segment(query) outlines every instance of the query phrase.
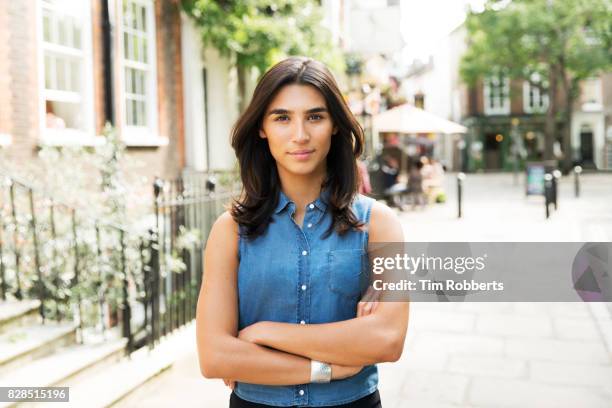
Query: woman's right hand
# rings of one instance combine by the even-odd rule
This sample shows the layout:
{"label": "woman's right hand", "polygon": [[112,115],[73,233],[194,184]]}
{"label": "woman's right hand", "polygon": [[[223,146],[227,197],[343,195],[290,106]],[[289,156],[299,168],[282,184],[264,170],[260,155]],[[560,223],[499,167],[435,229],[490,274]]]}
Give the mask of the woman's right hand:
{"label": "woman's right hand", "polygon": [[360,372],[363,368],[363,366],[344,366],[335,364],[331,364],[332,370],[332,380],[338,380],[347,378],[355,375]]}

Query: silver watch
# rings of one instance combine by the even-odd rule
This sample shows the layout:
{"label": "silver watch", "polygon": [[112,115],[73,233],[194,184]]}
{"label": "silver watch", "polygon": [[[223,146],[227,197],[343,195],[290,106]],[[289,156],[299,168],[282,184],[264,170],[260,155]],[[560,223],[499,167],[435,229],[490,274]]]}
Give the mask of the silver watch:
{"label": "silver watch", "polygon": [[332,376],[332,369],[330,364],[314,360],[311,360],[311,374],[310,383],[330,383]]}

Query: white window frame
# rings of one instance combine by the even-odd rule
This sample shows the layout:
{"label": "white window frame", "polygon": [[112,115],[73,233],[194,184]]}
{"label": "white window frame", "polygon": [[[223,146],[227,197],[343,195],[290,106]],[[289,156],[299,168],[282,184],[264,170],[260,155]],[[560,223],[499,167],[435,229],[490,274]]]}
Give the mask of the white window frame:
{"label": "white window frame", "polygon": [[[545,86],[538,73],[531,74],[531,79],[523,82],[523,109],[526,114],[543,113],[547,111],[549,104],[549,100],[548,93],[542,93],[541,90],[543,86]],[[530,103],[530,94],[533,93],[533,100],[538,103],[534,105]],[[539,86],[535,84],[540,84]]]}
{"label": "white window frame", "polygon": [[[44,9],[49,7],[44,0],[36,0],[37,12],[36,24],[37,34],[37,42],[39,105],[39,119],[40,143],[44,145],[94,145],[102,143],[102,138],[95,135],[94,89],[92,19],[92,7],[90,1],[84,6],[85,12],[79,17],[84,19],[81,34],[82,51],[78,52],[71,48],[61,46],[57,44],[48,43],[44,42],[43,25]],[[82,86],[80,100],[84,117],[85,129],[78,129],[70,128],[60,129],[46,128],[46,102],[47,96],[53,96],[55,100],[74,101],[74,95],[60,91],[46,90],[45,75],[45,50],[64,52],[76,55],[83,58],[82,69]]]}
{"label": "white window frame", "polygon": [[[167,144],[169,139],[160,137],[158,127],[157,85],[156,48],[155,1],[151,0],[119,0],[117,4],[118,38],[118,52],[120,64],[119,73],[119,81],[121,132],[124,142],[129,146],[158,146]],[[135,3],[145,7],[146,11],[147,41],[147,55],[150,63],[146,64],[125,60],[124,37],[123,5],[124,1]],[[145,107],[147,122],[146,126],[133,126],[127,124],[126,110],[125,71],[127,67],[141,68],[147,70],[146,90],[147,94]]]}
{"label": "white window frame", "polygon": [[490,98],[492,90],[491,85],[491,81],[499,82],[500,76],[492,76],[484,79],[483,81],[484,111],[485,115],[509,115],[511,111],[509,90],[510,92],[510,79],[504,75],[502,79],[502,90],[505,96],[503,99],[498,96],[494,98],[498,101],[493,107],[490,103]]}
{"label": "white window frame", "polygon": [[586,95],[581,93],[580,98],[581,102],[581,110],[584,112],[601,112],[603,109],[603,92],[602,81],[600,77],[591,77],[584,80],[583,86],[592,86],[595,90],[595,100],[589,101],[586,100]]}

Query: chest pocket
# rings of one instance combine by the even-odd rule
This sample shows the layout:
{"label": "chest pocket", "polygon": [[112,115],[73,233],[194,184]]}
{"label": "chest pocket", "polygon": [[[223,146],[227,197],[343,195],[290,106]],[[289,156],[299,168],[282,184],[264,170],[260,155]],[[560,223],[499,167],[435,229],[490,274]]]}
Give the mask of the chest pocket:
{"label": "chest pocket", "polygon": [[341,250],[335,250],[329,251],[327,260],[328,278],[328,286],[330,291],[352,300],[360,298],[362,287],[366,277],[364,268],[366,263],[365,256],[365,251],[362,249],[345,249]]}

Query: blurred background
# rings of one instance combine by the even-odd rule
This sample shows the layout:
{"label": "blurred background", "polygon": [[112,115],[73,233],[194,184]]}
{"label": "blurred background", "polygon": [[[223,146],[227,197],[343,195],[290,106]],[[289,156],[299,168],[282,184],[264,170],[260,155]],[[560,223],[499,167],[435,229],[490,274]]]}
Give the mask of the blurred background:
{"label": "blurred background", "polygon": [[[202,256],[210,226],[241,187],[229,138],[232,125],[246,107],[260,74],[289,55],[308,55],[329,65],[351,110],[365,129],[366,149],[360,160],[361,192],[388,203],[400,214],[407,241],[612,241],[612,2],[608,0],[121,0],[0,0],[0,386],[71,386],[71,406],[227,406],[230,391],[221,380],[204,380],[199,371],[195,346],[195,307],[203,273]],[[382,401],[385,407],[610,407],[612,399],[612,306],[606,303],[413,303],[406,346],[400,362],[379,365]]]}

